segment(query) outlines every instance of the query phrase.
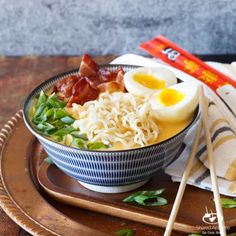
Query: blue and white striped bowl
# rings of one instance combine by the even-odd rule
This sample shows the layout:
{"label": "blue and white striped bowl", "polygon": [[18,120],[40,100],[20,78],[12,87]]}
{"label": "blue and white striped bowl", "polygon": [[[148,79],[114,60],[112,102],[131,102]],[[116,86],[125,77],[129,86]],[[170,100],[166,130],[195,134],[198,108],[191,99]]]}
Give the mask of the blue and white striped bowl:
{"label": "blue and white striped bowl", "polygon": [[[57,82],[69,75],[77,74],[79,69],[77,69],[54,77],[46,81],[33,90],[31,94],[28,97],[24,105],[24,120],[27,127],[37,138],[47,153],[51,158],[58,168],[68,175],[76,179],[84,186],[94,191],[112,193],[129,191],[138,187],[145,183],[154,175],[156,171],[166,166],[174,160],[186,134],[198,118],[197,111],[192,122],[181,132],[165,141],[145,147],[127,150],[115,151],[100,151],[82,150],[57,143],[43,136],[34,129],[29,116],[29,110],[35,98],[38,97],[41,90],[46,91],[53,87]],[[134,66],[121,65],[125,71],[128,71],[138,67]],[[116,70],[119,65],[108,65],[103,67],[109,68],[109,70]]]}

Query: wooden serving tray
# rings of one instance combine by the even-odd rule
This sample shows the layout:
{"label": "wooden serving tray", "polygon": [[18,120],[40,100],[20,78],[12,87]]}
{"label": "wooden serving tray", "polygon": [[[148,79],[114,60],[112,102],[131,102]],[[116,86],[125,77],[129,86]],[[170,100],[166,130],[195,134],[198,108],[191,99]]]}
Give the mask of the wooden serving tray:
{"label": "wooden serving tray", "polygon": [[[178,184],[171,182],[170,177],[162,171],[158,171],[154,177],[147,183],[138,189],[126,193],[112,194],[108,194],[98,193],[87,189],[81,185],[74,179],[66,175],[54,165],[50,165],[45,162],[41,165],[38,174],[38,179],[40,184],[50,196],[59,201],[67,204],[102,213],[109,215],[139,222],[154,226],[165,228],[173,205],[178,188]],[[199,227],[208,227],[209,225],[203,222],[202,218],[206,212],[206,207],[210,213],[211,209],[215,213],[215,210],[212,193],[192,186],[188,186],[185,193],[174,227],[175,230],[185,232],[195,232],[199,231]],[[153,190],[165,187],[166,191],[162,194],[168,201],[168,205],[152,207],[146,207],[131,203],[125,203],[121,201],[134,192],[142,190]],[[234,226],[236,223],[236,210],[228,209],[224,209],[225,223],[228,226]]]}
{"label": "wooden serving tray", "polygon": [[[81,186],[78,182],[62,173],[55,165],[49,165],[44,162],[46,155],[40,144],[30,133],[26,128],[22,119],[22,113],[18,112],[4,127],[0,134],[0,205],[9,216],[23,228],[34,235],[40,235],[44,236],[53,235],[78,236],[76,235],[91,236],[114,235],[115,231],[125,228],[131,228],[135,230],[135,236],[162,236],[164,231],[160,227],[164,228],[172,208],[176,193],[178,188],[178,184],[171,182],[170,177],[159,171],[156,174],[149,182],[139,189],[153,189],[164,188],[167,190],[162,194],[168,201],[168,205],[164,206],[147,208],[132,204],[123,203],[122,199],[133,192],[114,194],[104,194],[93,192]],[[195,187],[187,186],[185,193],[174,228],[174,229],[182,232],[173,232],[171,236],[184,235],[198,231],[200,227],[209,227],[202,220],[206,207],[211,211],[215,212],[214,203],[212,199],[212,193]],[[225,222],[227,227],[236,226],[236,209],[224,209]],[[41,184],[43,188],[39,185],[39,179]]]}

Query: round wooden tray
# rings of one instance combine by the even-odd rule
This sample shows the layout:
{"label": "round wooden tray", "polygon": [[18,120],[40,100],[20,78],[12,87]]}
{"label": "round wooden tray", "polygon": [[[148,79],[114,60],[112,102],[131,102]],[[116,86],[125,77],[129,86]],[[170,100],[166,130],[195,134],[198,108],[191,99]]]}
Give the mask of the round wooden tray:
{"label": "round wooden tray", "polygon": [[[123,219],[116,217],[112,214],[108,215],[107,210],[99,210],[105,214],[91,211],[87,209],[96,209],[92,206],[86,206],[87,210],[78,207],[67,205],[54,199],[46,194],[42,187],[40,187],[37,176],[46,154],[39,143],[26,128],[22,118],[22,111],[19,111],[4,127],[0,133],[0,205],[7,214],[18,224],[27,231],[34,235],[40,235],[44,236],[53,235],[59,235],[74,236],[81,235],[86,236],[115,235],[116,230],[127,228],[131,228],[135,230],[135,236],[162,236],[164,230],[150,225],[158,225],[164,227],[164,224],[155,223],[146,221],[146,224],[135,222],[127,219],[136,220],[132,218]],[[205,208],[215,211],[212,193],[207,191],[190,186],[187,186],[183,200],[184,204],[181,205],[177,220],[183,225],[177,230],[193,233],[198,225],[205,227],[201,219],[205,212]],[[175,195],[178,189],[178,184],[171,182],[169,178],[159,176],[148,183],[153,184],[159,188],[161,183],[166,189],[166,196],[169,202],[167,206],[153,210],[159,213],[151,212],[152,216],[166,223],[174,201]],[[63,191],[76,192],[77,199],[80,197],[89,200],[89,196],[81,195],[80,189],[77,185],[75,186],[72,180],[64,177],[59,173],[62,179],[61,184],[57,177],[54,182],[63,187]],[[224,209],[224,214],[227,226],[233,228],[236,224],[236,209]],[[94,194],[92,200],[98,202],[106,201],[109,202],[103,205],[105,209],[110,201],[115,202],[110,196],[102,199],[97,199],[101,196]],[[140,216],[150,214],[144,209],[135,209],[135,206],[131,206],[131,213],[136,212]],[[186,235],[182,233],[173,232],[172,236],[182,235]],[[137,221],[145,222],[141,218]],[[120,205],[120,201],[114,205]]]}
{"label": "round wooden tray", "polygon": [[[31,234],[44,236],[53,235],[81,235],[86,236],[115,235],[115,231],[125,228],[133,228],[136,232],[135,236],[158,236],[163,235],[163,230],[143,224],[99,213],[94,212],[80,208],[67,205],[58,202],[47,196],[38,183],[36,176],[40,165],[45,157],[45,154],[41,146],[38,142],[27,129],[24,124],[22,117],[22,111],[19,111],[4,127],[0,133],[0,205],[3,209],[14,221]],[[184,235],[177,233],[173,233],[173,235]]]}

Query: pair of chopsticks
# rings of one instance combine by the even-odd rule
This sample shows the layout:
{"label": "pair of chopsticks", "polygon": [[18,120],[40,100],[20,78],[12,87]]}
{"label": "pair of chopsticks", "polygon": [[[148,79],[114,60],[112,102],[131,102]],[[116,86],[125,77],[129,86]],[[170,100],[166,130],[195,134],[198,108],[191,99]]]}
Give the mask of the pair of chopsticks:
{"label": "pair of chopsticks", "polygon": [[198,125],[193,143],[189,158],[188,158],[182,178],[175,200],[165,231],[164,236],[170,236],[172,231],[173,227],[180,205],[185,189],[195,155],[197,149],[201,131],[202,126],[205,132],[206,141],[208,156],[209,166],[213,192],[214,199],[217,215],[220,233],[221,236],[226,236],[226,232],[224,220],[221,203],[220,201],[220,197],[215,169],[215,165],[213,157],[213,149],[212,145],[211,138],[208,126],[208,120],[206,100],[203,90],[203,86],[200,86],[200,106],[202,114],[201,116],[201,120]]}

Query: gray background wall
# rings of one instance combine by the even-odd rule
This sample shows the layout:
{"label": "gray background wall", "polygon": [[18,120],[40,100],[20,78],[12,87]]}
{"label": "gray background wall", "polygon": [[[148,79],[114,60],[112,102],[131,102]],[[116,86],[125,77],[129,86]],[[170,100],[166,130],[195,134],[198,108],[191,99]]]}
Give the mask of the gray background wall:
{"label": "gray background wall", "polygon": [[138,53],[143,53],[138,48],[139,44],[159,34],[163,34],[186,49],[194,53],[203,54],[213,54],[236,53],[236,1],[232,0],[113,0],[22,0],[0,0],[0,55],[22,55],[26,54],[49,55],[77,55],[87,52],[93,55],[121,54],[129,52]]}

